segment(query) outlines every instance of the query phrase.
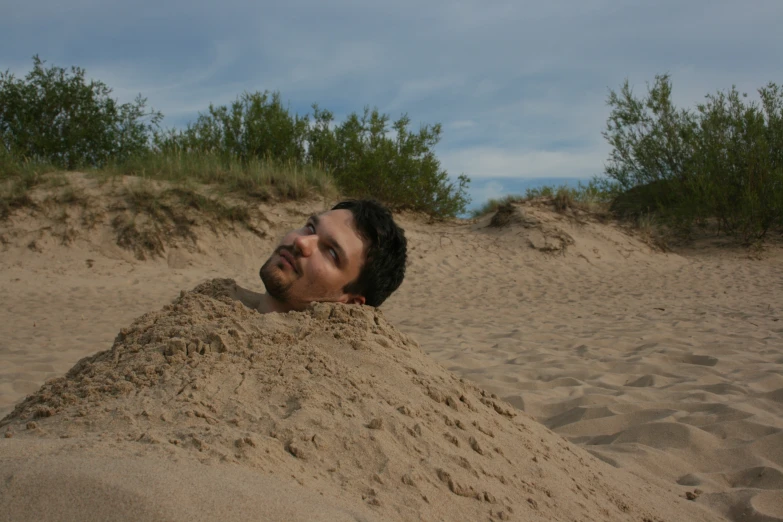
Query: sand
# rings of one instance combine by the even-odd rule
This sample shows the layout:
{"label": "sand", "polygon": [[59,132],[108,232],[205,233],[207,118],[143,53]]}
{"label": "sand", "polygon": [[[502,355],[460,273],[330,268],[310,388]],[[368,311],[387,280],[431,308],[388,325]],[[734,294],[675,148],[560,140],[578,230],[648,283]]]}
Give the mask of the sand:
{"label": "sand", "polygon": [[[170,246],[163,257],[142,261],[116,246],[110,229],[99,225],[62,246],[44,217],[22,213],[0,225],[0,415],[8,414],[0,442],[6,512],[38,519],[70,514],[133,513],[138,519],[249,518],[262,511],[271,520],[718,520],[783,520],[783,361],[781,311],[783,253],[773,246],[755,259],[742,250],[711,245],[675,253],[657,251],[618,226],[581,215],[559,215],[545,202],[523,206],[504,227],[490,227],[490,216],[478,222],[430,223],[416,216],[400,215],[412,247],[407,282],[378,312],[363,307],[360,314],[333,307],[284,316],[258,316],[219,298],[220,281],[180,294],[214,278],[232,278],[245,287],[260,289],[257,268],[283,232],[326,203],[262,207],[266,237],[240,229],[198,229],[198,243]],[[100,351],[92,363],[73,364]]]}

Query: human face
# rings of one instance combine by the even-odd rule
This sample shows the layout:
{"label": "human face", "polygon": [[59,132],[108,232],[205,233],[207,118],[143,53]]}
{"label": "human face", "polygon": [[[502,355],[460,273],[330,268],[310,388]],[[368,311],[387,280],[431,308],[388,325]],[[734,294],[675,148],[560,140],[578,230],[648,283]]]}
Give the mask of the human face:
{"label": "human face", "polygon": [[289,310],[303,310],[313,301],[328,302],[363,303],[365,297],[343,293],[344,286],[358,278],[362,267],[368,242],[360,237],[355,228],[353,213],[345,208],[311,216],[302,228],[289,232],[260,270],[260,276],[265,285],[267,293]]}

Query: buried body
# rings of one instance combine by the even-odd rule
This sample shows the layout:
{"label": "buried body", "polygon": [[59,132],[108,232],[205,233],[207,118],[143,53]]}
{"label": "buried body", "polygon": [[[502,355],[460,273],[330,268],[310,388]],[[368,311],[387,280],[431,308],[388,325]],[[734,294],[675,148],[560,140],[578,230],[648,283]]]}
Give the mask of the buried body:
{"label": "buried body", "polygon": [[407,247],[404,231],[395,223],[390,212],[376,202],[368,200],[350,200],[339,203],[329,211],[310,217],[303,227],[288,233],[259,271],[266,290],[263,295],[237,286],[232,297],[261,313],[303,310],[313,302],[335,302],[349,304],[365,304],[377,307],[399,287],[404,277]]}

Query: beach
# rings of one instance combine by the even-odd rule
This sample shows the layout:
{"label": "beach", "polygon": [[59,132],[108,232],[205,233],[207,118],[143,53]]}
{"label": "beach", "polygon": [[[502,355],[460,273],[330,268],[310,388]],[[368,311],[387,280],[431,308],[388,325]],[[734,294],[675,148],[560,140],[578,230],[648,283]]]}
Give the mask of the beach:
{"label": "beach", "polygon": [[[155,327],[143,314],[184,319],[192,312],[163,310],[177,300],[198,311],[206,328],[275,330],[281,340],[299,327],[295,319],[272,321],[192,290],[214,279],[231,279],[244,288],[262,290],[257,271],[281,235],[327,207],[327,202],[262,204],[261,234],[238,228],[198,229],[196,242],[168,246],[163,256],[143,260],[118,245],[110,227],[84,228],[66,245],[41,217],[23,212],[0,224],[0,416],[9,415],[26,396],[38,393],[51,414],[24,407],[7,419],[0,448],[4,468],[19,477],[17,494],[51,474],[48,484],[64,483],[84,461],[79,492],[96,490],[97,503],[133,498],[145,508],[142,518],[179,519],[226,512],[204,510],[235,498],[234,520],[263,509],[274,519],[471,520],[474,512],[489,520],[783,520],[783,249],[773,243],[760,252],[709,241],[665,251],[617,223],[580,213],[562,214],[544,200],[518,204],[514,220],[490,227],[491,217],[439,222],[409,213],[397,215],[409,239],[409,266],[404,285],[376,312],[333,325],[331,309],[323,318],[312,310],[306,332],[316,340],[265,341],[264,347],[289,346],[304,358],[310,351],[343,371],[317,381],[306,375],[307,390],[276,383],[263,389],[275,396],[275,411],[245,411],[260,424],[233,424],[220,383],[237,385],[234,365],[250,372],[252,361],[239,343],[196,356],[215,363],[215,375],[200,375],[191,403],[163,407],[171,389],[147,383],[127,392],[97,390],[93,403],[75,392],[75,401],[50,402],[84,380],[79,372],[61,379],[80,360],[106,350],[154,351],[151,342],[131,341],[128,333]],[[176,488],[176,477],[192,477],[193,489],[210,492],[209,483],[224,484],[197,500]],[[117,468],[135,477],[159,469],[155,483],[131,480],[121,496]],[[278,409],[294,398],[304,404],[294,425]],[[346,373],[351,373],[361,403],[351,402]],[[212,324],[209,308],[234,326]],[[259,490],[275,492],[262,501],[251,494]],[[336,413],[326,414],[325,397],[331,397]],[[186,344],[182,367],[193,367]],[[193,435],[208,426],[215,438]],[[155,488],[171,501],[159,506]],[[155,359],[154,369],[173,363]],[[111,370],[96,366],[98,377]]]}

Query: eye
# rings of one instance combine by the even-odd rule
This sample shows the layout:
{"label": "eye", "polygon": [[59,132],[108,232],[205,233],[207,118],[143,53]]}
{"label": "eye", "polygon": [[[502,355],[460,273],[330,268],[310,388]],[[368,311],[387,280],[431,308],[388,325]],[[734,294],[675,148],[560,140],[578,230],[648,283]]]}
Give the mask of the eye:
{"label": "eye", "polygon": [[328,247],[328,252],[335,262],[339,261],[338,256],[338,255],[335,249],[330,247],[329,249]]}
{"label": "eye", "polygon": [[305,226],[305,228],[309,230],[311,234],[314,234],[315,232],[315,228],[313,224],[309,223],[308,222]]}

